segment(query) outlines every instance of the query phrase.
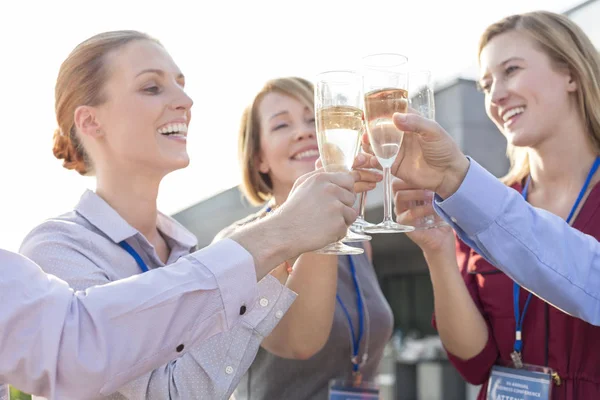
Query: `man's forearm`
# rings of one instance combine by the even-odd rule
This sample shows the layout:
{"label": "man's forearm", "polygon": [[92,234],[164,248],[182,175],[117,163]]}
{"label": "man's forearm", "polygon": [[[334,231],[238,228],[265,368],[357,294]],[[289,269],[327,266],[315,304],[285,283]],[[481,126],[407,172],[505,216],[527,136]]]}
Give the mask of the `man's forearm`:
{"label": "man's forearm", "polygon": [[294,241],[290,234],[294,229],[287,228],[282,220],[276,213],[266,218],[247,225],[234,232],[229,238],[235,241],[247,250],[253,256],[256,270],[257,281],[259,281],[276,267],[286,260],[297,256],[298,254],[295,249]]}
{"label": "man's forearm", "polygon": [[522,286],[556,307],[592,324],[600,326],[600,243],[594,238],[571,227],[561,218],[547,211],[536,208],[527,203],[518,192],[505,186],[473,160],[468,173],[459,189],[443,202],[435,201],[435,208],[452,226],[464,242]]}

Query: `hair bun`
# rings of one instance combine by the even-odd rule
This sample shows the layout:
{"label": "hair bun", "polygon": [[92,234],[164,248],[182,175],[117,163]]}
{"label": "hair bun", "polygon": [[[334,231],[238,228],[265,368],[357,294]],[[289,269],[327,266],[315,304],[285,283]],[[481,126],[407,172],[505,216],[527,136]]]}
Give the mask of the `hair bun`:
{"label": "hair bun", "polygon": [[86,175],[87,171],[86,164],[83,155],[78,150],[68,135],[62,134],[60,128],[58,128],[54,131],[53,142],[53,154],[58,159],[63,160],[63,167],[71,170],[75,170],[82,175]]}

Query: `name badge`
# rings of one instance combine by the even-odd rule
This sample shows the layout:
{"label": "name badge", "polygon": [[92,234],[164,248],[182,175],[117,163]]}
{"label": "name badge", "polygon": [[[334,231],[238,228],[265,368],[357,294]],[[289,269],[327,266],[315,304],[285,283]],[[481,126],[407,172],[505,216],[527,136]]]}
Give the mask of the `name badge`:
{"label": "name badge", "polygon": [[537,370],[537,368],[530,368],[526,365],[521,369],[517,369],[499,366],[493,366],[488,383],[486,400],[549,400],[551,393],[551,385],[552,379],[551,374]]}
{"label": "name badge", "polygon": [[329,387],[329,393],[328,400],[379,400],[379,390],[375,384],[368,382],[362,382],[356,385],[351,381],[344,380],[331,380]]}

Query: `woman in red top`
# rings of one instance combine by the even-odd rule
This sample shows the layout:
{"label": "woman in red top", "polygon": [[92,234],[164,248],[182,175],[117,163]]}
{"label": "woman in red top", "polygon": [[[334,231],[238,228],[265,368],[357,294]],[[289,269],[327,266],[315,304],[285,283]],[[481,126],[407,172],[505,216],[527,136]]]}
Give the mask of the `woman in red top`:
{"label": "woman in red top", "polygon": [[[577,229],[600,240],[600,175],[597,171],[600,148],[600,64],[595,47],[579,27],[564,16],[546,12],[534,12],[509,17],[490,26],[482,36],[479,49],[480,85],[485,95],[486,112],[507,139],[511,166],[503,181],[522,193],[531,204],[565,218]],[[522,348],[517,344],[513,284],[509,278],[459,240],[456,244],[449,228],[413,232],[409,235],[422,249],[429,266],[435,297],[435,323],[451,361],[468,382],[483,385],[477,399],[485,399],[492,367],[512,362],[511,352],[518,350],[523,363],[552,368],[552,399],[600,399],[600,329],[564,313],[532,295],[524,314],[529,292],[517,286],[519,319],[524,313],[522,328]],[[396,180],[396,211],[401,222],[407,223],[421,213],[432,212],[431,207],[406,210],[406,200],[420,198],[423,194]]]}

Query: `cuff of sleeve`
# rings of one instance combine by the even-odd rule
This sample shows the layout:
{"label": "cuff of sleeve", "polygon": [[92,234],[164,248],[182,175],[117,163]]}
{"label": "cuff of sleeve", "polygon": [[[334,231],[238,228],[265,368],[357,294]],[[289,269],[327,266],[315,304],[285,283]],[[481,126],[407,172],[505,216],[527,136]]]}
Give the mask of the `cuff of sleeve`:
{"label": "cuff of sleeve", "polygon": [[[259,284],[259,295],[260,299],[258,304],[253,312],[253,324],[256,330],[261,336],[266,337],[270,335],[273,330],[287,312],[295,300],[297,296],[295,292],[280,283],[279,280],[271,275],[267,275]],[[265,298],[269,300],[270,307],[261,307],[261,303]],[[257,310],[263,308],[262,312]]]}
{"label": "cuff of sleeve", "polygon": [[206,267],[214,275],[222,297],[228,328],[231,329],[238,321],[243,313],[241,311],[242,307],[250,308],[256,301],[258,291],[257,286],[257,280],[253,257],[249,252],[236,242],[230,239],[222,239],[201,250],[189,255]]}
{"label": "cuff of sleeve", "polygon": [[476,162],[469,157],[470,165],[466,177],[457,191],[451,196],[444,200],[436,195],[434,204],[436,209],[441,211],[442,215],[457,225],[469,236],[475,236],[490,226],[500,215],[508,199],[510,189]]}

